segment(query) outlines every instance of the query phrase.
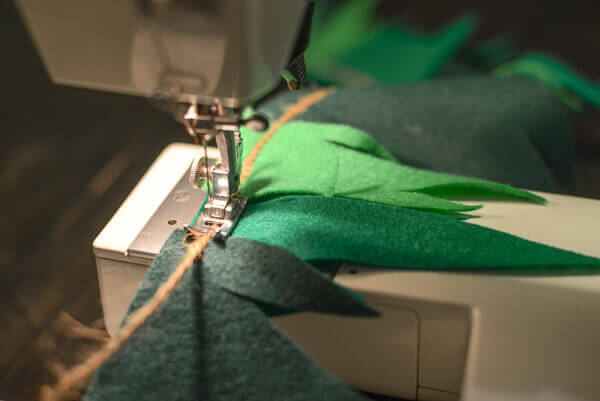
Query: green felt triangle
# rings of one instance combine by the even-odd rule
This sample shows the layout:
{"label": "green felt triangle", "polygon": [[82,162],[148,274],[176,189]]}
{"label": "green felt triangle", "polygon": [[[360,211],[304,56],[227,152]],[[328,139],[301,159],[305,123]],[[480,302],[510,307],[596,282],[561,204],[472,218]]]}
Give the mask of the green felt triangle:
{"label": "green felt triangle", "polygon": [[[474,210],[478,206],[469,206],[443,199],[444,190],[453,191],[461,190],[473,194],[486,195],[495,194],[526,201],[543,202],[542,198],[511,187],[486,181],[432,172],[401,165],[388,152],[369,136],[357,129],[348,126],[297,121],[283,125],[263,148],[255,163],[251,174],[241,187],[241,192],[253,202],[293,194],[323,195],[363,200],[424,210],[447,212],[462,212]],[[262,134],[243,129],[244,159],[260,138]],[[435,192],[436,196],[427,193],[427,191]]]}
{"label": "green felt triangle", "polygon": [[356,46],[358,41],[374,29],[374,13],[378,0],[351,0],[327,14],[327,3],[322,1],[316,2],[311,30],[311,35],[309,45],[305,53],[305,58],[309,69],[319,69],[322,64],[326,64],[333,57],[338,57]]}
{"label": "green felt triangle", "polygon": [[[259,401],[269,400],[310,401],[316,400],[365,401],[364,397],[348,388],[318,366],[275,327],[256,304],[221,288],[224,283],[226,287],[251,293],[258,291],[271,292],[277,300],[291,300],[286,291],[301,291],[298,295],[304,305],[317,305],[318,297],[336,302],[346,303],[346,307],[329,304],[332,308],[349,314],[348,303],[343,301],[344,293],[325,279],[315,281],[312,269],[284,251],[242,239],[230,239],[225,249],[212,244],[206,251],[204,263],[186,272],[180,284],[165,303],[130,340],[123,349],[97,371],[85,395],[84,401],[133,401],[142,398],[147,401],[177,400],[182,401],[227,401],[236,400]],[[129,309],[129,314],[144,304],[167,278],[180,261],[186,249],[182,244],[184,233],[177,229],[167,241],[151,265],[141,284]],[[302,288],[281,282],[283,272],[290,273],[290,269],[301,270],[293,277],[322,287]],[[236,265],[221,275],[217,270],[225,265],[213,266],[212,262],[226,260]],[[250,271],[260,263],[260,274],[267,274],[253,290],[251,281],[260,277]],[[249,259],[234,252],[251,251]],[[272,288],[265,284],[269,278],[274,279]],[[336,301],[332,296],[337,292],[341,294]],[[290,256],[277,260],[284,253]],[[365,309],[358,308],[360,315]],[[277,270],[283,268],[281,275]]]}
{"label": "green felt triangle", "polygon": [[271,245],[287,249],[303,260],[319,260],[334,259],[370,265],[412,269],[473,269],[477,270],[504,269],[523,271],[583,270],[600,268],[600,260],[532,242],[504,233],[465,222],[453,217],[368,202],[317,196],[291,196],[247,206],[243,218],[239,221],[233,236],[252,239]]}
{"label": "green felt triangle", "polygon": [[374,15],[378,0],[352,0],[327,13],[327,2],[317,2],[309,46],[305,54],[309,76],[323,83],[336,83],[354,86],[372,82],[393,83],[417,81],[431,77],[441,69],[458,51],[466,42],[477,26],[477,20],[471,16],[462,17],[439,32],[429,35],[418,33],[409,29],[376,21]]}
{"label": "green felt triangle", "polygon": [[342,57],[340,61],[343,65],[359,70],[380,83],[393,84],[423,80],[435,76],[440,70],[465,44],[478,25],[473,16],[465,16],[455,21],[439,32],[429,35],[420,34],[410,30],[388,26],[381,26],[360,42],[349,52]]}
{"label": "green felt triangle", "polygon": [[291,311],[307,311],[356,316],[377,316],[376,312],[365,306],[361,301],[362,297],[356,294],[349,293],[346,289],[338,286],[327,277],[286,250],[269,246],[258,242],[240,238],[231,238],[224,242],[212,242],[204,253],[202,272],[204,280],[213,282],[222,288],[234,294],[256,301]]}

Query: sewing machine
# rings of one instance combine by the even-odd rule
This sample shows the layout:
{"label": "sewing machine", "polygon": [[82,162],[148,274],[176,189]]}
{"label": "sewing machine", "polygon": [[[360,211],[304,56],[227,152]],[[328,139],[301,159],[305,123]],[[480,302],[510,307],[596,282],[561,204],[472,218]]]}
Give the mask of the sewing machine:
{"label": "sewing machine", "polygon": [[[93,243],[107,329],[114,333],[148,266],[172,230],[189,224],[202,206],[202,215],[193,228],[201,231],[216,230],[225,237],[244,206],[245,199],[238,195],[241,144],[238,127],[245,124],[266,127],[261,117],[242,119],[241,110],[276,87],[282,70],[289,66],[301,80],[303,73],[301,57],[310,18],[310,3],[304,0],[277,0],[163,1],[153,0],[102,2],[59,0],[52,2],[21,0],[17,2],[32,32],[51,75],[56,82],[151,97],[176,117],[199,145],[173,144],[164,150]],[[484,401],[511,400],[591,400],[600,398],[596,375],[600,366],[600,276],[523,276],[386,270],[343,263],[332,278],[340,284],[366,295],[366,302],[383,314],[375,320],[304,313],[275,318],[274,322],[320,364],[354,388],[407,399]],[[486,201],[479,218],[468,221],[539,242],[600,257],[600,241],[596,232],[600,224],[600,201],[542,193],[549,201],[547,206],[495,201]],[[206,146],[210,139],[216,139],[217,148]],[[61,20],[67,9],[69,21]]]}
{"label": "sewing machine", "polygon": [[[238,194],[240,184],[242,141],[239,131],[241,126],[249,126],[258,131],[266,129],[267,121],[259,115],[242,118],[242,110],[277,87],[284,69],[291,76],[290,87],[296,88],[305,78],[303,54],[308,42],[313,2],[306,0],[289,0],[285,2],[274,0],[142,0],[113,2],[62,0],[50,3],[31,0],[22,0],[17,2],[34,37],[52,79],[57,82],[148,97],[184,125],[189,135],[205,148],[191,164],[190,184],[197,189],[205,185],[208,189],[208,197],[193,229],[202,232],[213,230],[221,237],[226,237],[243,209],[246,199]],[[207,143],[215,140],[221,155],[208,164]]]}
{"label": "sewing machine", "polygon": [[[333,278],[338,283],[366,295],[367,303],[382,313],[379,319],[363,319],[304,313],[275,318],[274,322],[323,366],[353,387],[372,392],[419,400],[591,400],[600,397],[596,376],[600,363],[600,321],[596,317],[600,307],[600,276],[521,276],[440,272],[397,271],[343,263]],[[193,190],[188,183],[188,168],[201,146],[174,143],[164,150],[96,239],[94,245],[106,324],[109,331],[114,334],[149,264],[173,229],[191,222],[206,194]],[[600,226],[600,201],[538,192],[548,200],[548,206],[515,202],[487,201],[478,218],[468,221],[538,242],[594,256],[600,257],[600,240],[596,232]],[[216,148],[208,148],[208,158],[220,156]]]}

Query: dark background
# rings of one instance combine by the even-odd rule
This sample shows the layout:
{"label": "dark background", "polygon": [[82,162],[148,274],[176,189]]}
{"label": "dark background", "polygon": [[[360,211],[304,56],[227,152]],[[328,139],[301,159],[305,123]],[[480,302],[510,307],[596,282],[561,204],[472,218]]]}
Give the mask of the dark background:
{"label": "dark background", "polygon": [[[73,88],[55,86],[49,80],[39,57],[11,1],[0,0],[0,118],[0,317],[3,324],[0,339],[0,400],[37,400],[41,383],[54,383],[62,369],[80,360],[98,345],[92,341],[69,338],[58,315],[63,310],[88,325],[102,328],[97,280],[91,245],[93,239],[136,183],[162,148],[173,141],[188,141],[186,131],[142,99]],[[435,0],[405,1],[383,1],[379,11],[382,16],[401,16],[403,21],[426,30],[434,29],[467,11],[476,11],[483,21],[475,40],[509,32],[518,48],[543,50],[558,56],[592,79],[600,75],[600,2],[579,0],[546,2],[530,0],[443,1]],[[573,131],[578,151],[577,195],[600,198],[600,116],[597,112],[584,115]]]}

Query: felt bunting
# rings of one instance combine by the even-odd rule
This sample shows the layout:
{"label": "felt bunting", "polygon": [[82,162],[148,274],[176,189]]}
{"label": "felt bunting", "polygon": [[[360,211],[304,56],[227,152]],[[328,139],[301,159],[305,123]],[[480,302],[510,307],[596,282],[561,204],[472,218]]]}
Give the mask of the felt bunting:
{"label": "felt bunting", "polygon": [[389,22],[376,21],[374,15],[379,2],[375,0],[352,0],[329,11],[327,2],[320,1],[316,3],[311,32],[310,45],[305,54],[309,76],[321,83],[334,84],[349,86],[362,86],[366,84],[383,83],[389,84],[420,81],[432,77],[442,69],[464,46],[476,29],[478,24],[477,19],[470,14],[457,19],[438,31],[431,34],[421,33],[403,26]]}
{"label": "felt bunting", "polygon": [[[426,269],[498,269],[548,271],[559,269],[571,271],[600,268],[600,260],[538,244],[496,231],[469,224],[453,217],[355,200],[313,196],[294,196],[249,205],[234,234],[225,244],[211,243],[205,251],[204,260],[186,272],[180,284],[167,301],[133,336],[123,349],[98,370],[85,396],[85,401],[136,400],[143,394],[145,400],[265,400],[365,400],[364,396],[354,392],[320,368],[277,329],[269,320],[269,316],[306,310],[371,318],[376,314],[357,299],[293,255],[303,259],[342,259],[353,262],[396,267]],[[183,230],[175,230],[151,265],[140,286],[129,309],[129,315],[146,302],[166,279],[185,253]]]}
{"label": "felt bunting", "polygon": [[[213,243],[206,249],[204,263],[186,272],[180,284],[167,301],[131,339],[122,350],[98,370],[84,397],[85,401],[132,401],[142,399],[149,401],[177,400],[181,401],[282,400],[365,401],[365,397],[347,387],[317,365],[270,322],[260,305],[234,293],[257,296],[264,301],[295,309],[319,310],[346,315],[374,315],[371,311],[343,290],[286,251],[244,239],[230,239],[224,247]],[[166,242],[148,270],[129,308],[128,315],[145,303],[168,277],[186,251],[182,241],[186,233],[177,229]],[[297,280],[305,280],[307,287],[287,282],[285,275],[290,273]],[[254,287],[252,279],[262,280]],[[244,260],[239,254],[247,250]],[[270,278],[274,281],[263,286]]]}

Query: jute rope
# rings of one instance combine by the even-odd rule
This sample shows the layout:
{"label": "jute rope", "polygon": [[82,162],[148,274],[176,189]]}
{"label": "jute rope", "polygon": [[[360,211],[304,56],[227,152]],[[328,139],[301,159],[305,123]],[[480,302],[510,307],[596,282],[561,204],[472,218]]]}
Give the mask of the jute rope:
{"label": "jute rope", "polygon": [[[73,398],[73,394],[78,394],[77,389],[89,381],[94,372],[121,349],[139,328],[143,326],[146,322],[167,300],[170,294],[176,287],[188,269],[193,265],[195,260],[200,260],[205,249],[211,240],[215,236],[215,232],[202,233],[194,232],[195,239],[187,245],[188,249],[183,259],[171,274],[166,282],[162,284],[150,300],[132,314],[117,334],[115,338],[89,357],[86,361],[68,371],[59,381],[53,391],[49,391],[46,386],[40,394],[41,401],[64,401]],[[289,121],[296,116],[304,112],[312,105],[318,102],[328,95],[333,92],[334,88],[324,88],[303,97],[272,124],[270,128],[254,147],[242,165],[241,183],[245,181],[251,173],[257,156],[266,143],[275,133],[281,125]]]}
{"label": "jute rope", "polygon": [[247,179],[251,172],[255,161],[259,153],[266,143],[273,136],[280,126],[286,123],[298,115],[303,113],[312,105],[318,102],[333,92],[335,88],[330,87],[328,88],[323,88],[303,97],[294,105],[286,110],[286,112],[272,124],[266,134],[261,137],[247,157],[242,167],[242,173],[240,179],[241,183]]}

